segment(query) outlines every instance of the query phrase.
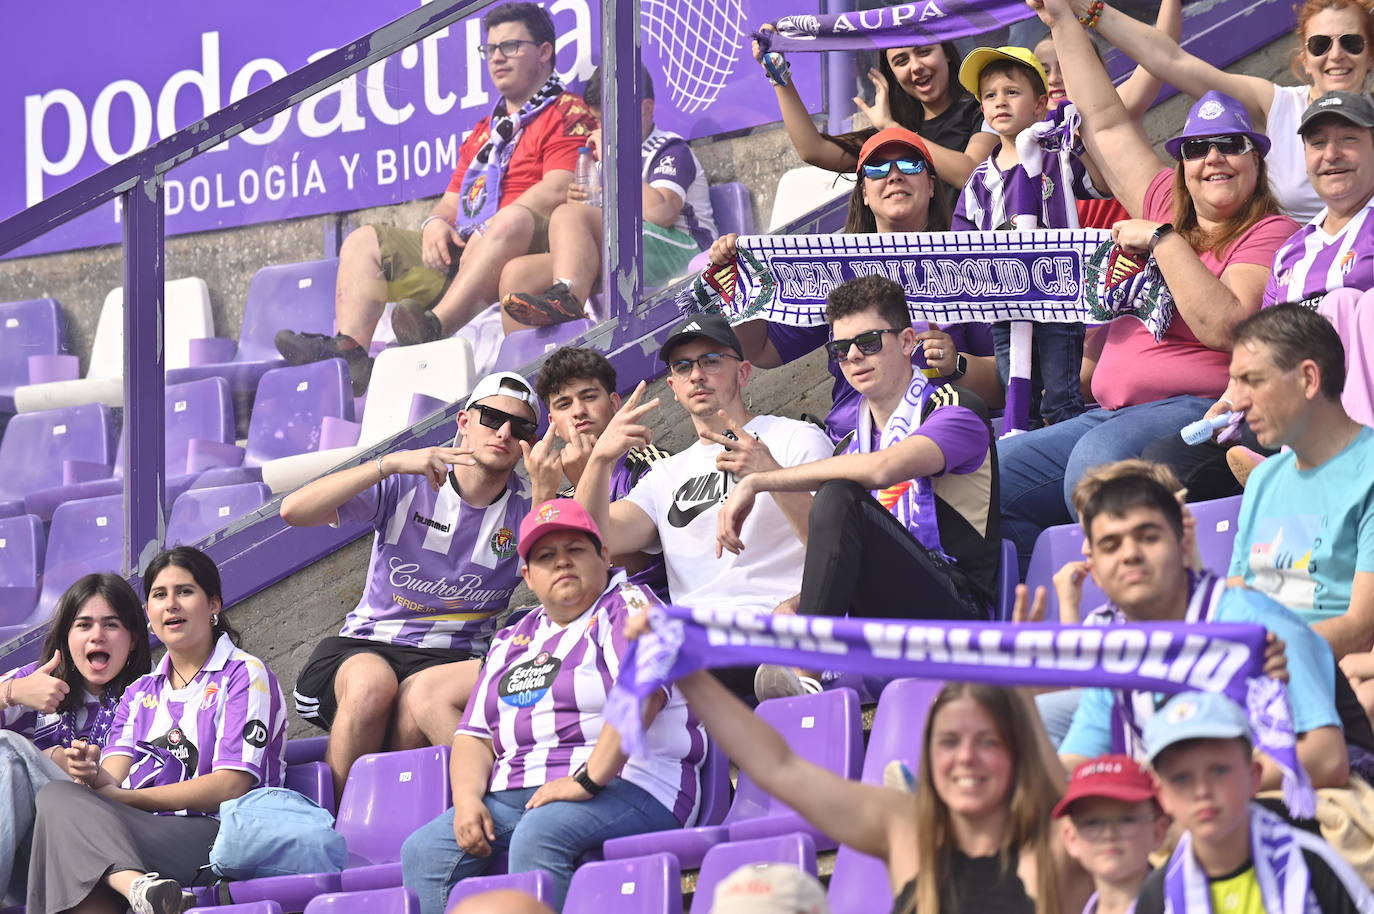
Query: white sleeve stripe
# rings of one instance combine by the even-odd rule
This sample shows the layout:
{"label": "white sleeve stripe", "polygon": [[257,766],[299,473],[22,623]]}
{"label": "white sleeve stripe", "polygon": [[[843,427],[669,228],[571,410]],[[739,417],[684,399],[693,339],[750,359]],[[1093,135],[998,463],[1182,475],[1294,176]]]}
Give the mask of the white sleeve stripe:
{"label": "white sleeve stripe", "polygon": [[1302,850],[1311,852],[1322,859],[1342,883],[1342,887],[1346,892],[1357,909],[1362,912],[1374,912],[1374,896],[1344,858],[1322,838],[1295,827],[1292,836],[1294,841]]}

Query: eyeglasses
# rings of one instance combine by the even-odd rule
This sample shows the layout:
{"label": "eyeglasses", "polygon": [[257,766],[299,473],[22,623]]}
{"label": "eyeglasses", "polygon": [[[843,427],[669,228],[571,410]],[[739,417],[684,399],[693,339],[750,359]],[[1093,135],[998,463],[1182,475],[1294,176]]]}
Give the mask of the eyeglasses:
{"label": "eyeglasses", "polygon": [[677,359],[670,362],[669,367],[672,374],[677,377],[686,377],[692,373],[694,367],[699,366],[705,374],[716,374],[724,367],[724,360],[731,359],[738,361],[743,361],[738,356],[726,353],[708,352],[694,359]]}
{"label": "eyeglasses", "polygon": [[537,423],[509,413],[491,406],[480,404],[474,407],[478,412],[481,425],[488,428],[498,430],[508,422],[511,427],[511,433],[514,438],[527,441],[533,441],[537,431]]}
{"label": "eyeglasses", "polygon": [[1213,147],[1224,156],[1237,156],[1250,152],[1254,147],[1249,138],[1243,134],[1186,139],[1181,143],[1180,153],[1183,160],[1195,160],[1207,157]]}
{"label": "eyeglasses", "polygon": [[1366,39],[1362,34],[1348,33],[1337,36],[1323,35],[1310,35],[1306,41],[1306,48],[1309,54],[1315,57],[1325,56],[1331,49],[1334,42],[1339,42],[1340,46],[1350,55],[1355,56],[1361,55],[1364,51],[1366,46]]}
{"label": "eyeglasses", "polygon": [[1106,839],[1111,832],[1120,837],[1125,837],[1138,833],[1140,829],[1153,823],[1156,819],[1155,814],[1142,812],[1113,818],[1086,818],[1072,817],[1076,829],[1083,838],[1094,843]]}
{"label": "eyeglasses", "polygon": [[527,44],[536,45],[540,42],[525,39],[511,39],[496,43],[479,44],[477,50],[481,58],[489,59],[498,49],[502,56],[507,58],[517,56],[521,51],[521,46]]}
{"label": "eyeglasses", "polygon": [[863,169],[866,178],[876,180],[883,179],[891,173],[891,167],[895,165],[900,172],[905,175],[916,175],[924,173],[928,164],[922,159],[898,159],[874,164],[864,164]]}
{"label": "eyeglasses", "polygon": [[902,329],[876,329],[859,334],[855,337],[847,339],[836,339],[826,343],[826,349],[831,359],[840,362],[847,361],[850,348],[856,346],[863,355],[872,355],[880,351],[883,345],[883,334],[899,334]]}

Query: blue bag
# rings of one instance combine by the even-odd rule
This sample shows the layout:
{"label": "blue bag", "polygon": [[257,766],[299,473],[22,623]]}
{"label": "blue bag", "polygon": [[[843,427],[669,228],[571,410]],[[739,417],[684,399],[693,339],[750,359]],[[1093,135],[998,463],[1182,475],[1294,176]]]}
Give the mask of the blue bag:
{"label": "blue bag", "polygon": [[252,790],[238,798],[224,802],[220,808],[220,829],[210,851],[209,866],[213,873],[224,878],[239,880],[263,877],[342,871],[347,857],[345,838],[333,828],[334,816],[299,792],[285,788],[264,787]]}

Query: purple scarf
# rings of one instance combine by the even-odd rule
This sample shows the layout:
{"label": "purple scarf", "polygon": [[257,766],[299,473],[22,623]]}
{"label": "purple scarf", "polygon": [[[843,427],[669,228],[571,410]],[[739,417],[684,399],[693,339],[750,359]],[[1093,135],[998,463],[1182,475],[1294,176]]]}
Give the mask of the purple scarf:
{"label": "purple scarf", "polygon": [[981,34],[1035,15],[1021,0],[920,0],[884,8],[833,14],[784,16],[776,22],[777,33],[754,33],[766,49],[781,52],[804,51],[864,50],[932,44]]}
{"label": "purple scarf", "polygon": [[1248,711],[1257,744],[1281,767],[1285,802],[1296,817],[1309,818],[1315,813],[1315,795],[1298,757],[1285,684],[1263,676],[1266,631],[1262,626],[1208,623],[1102,626],[881,620],[780,615],[764,616],[725,607],[669,608],[649,610],[654,629],[632,644],[605,707],[606,720],[617,728],[628,755],[643,749],[641,702],[655,690],[699,669],[769,663],[884,676],[903,676],[1009,685],[1088,686],[1170,693],[1193,690],[1224,693]]}
{"label": "purple scarf", "polygon": [[488,139],[471,160],[461,182],[458,214],[455,225],[462,237],[466,238],[483,230],[487,222],[498,211],[503,177],[525,126],[565,91],[557,74],[553,74],[543,86],[512,116],[509,112],[504,98],[499,98],[490,116]]}

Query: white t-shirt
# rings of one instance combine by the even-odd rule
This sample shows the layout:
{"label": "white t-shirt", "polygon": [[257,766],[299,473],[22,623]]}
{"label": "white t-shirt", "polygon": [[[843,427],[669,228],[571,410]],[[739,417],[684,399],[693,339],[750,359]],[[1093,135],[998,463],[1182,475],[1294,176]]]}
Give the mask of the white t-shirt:
{"label": "white t-shirt", "polygon": [[1271,141],[1271,149],[1265,158],[1271,189],[1282,211],[1302,224],[1311,221],[1325,206],[1309,179],[1305,161],[1304,143],[1297,131],[1301,116],[1308,106],[1308,86],[1276,86],[1273,100],[1266,122],[1265,132]]}
{"label": "white t-shirt", "polygon": [[[684,451],[655,463],[654,470],[625,497],[644,511],[658,527],[659,545],[646,551],[663,551],[674,604],[687,607],[725,604],[766,612],[800,591],[805,548],[771,493],[760,495],[742,528],[741,539],[746,546],[738,556],[726,551],[719,559],[715,557],[717,511],[736,479],[716,469],[715,460],[723,447],[698,441]],[[763,414],[750,421],[743,430],[763,440],[778,463],[786,468],[832,456],[834,445],[820,429],[809,423]]]}

